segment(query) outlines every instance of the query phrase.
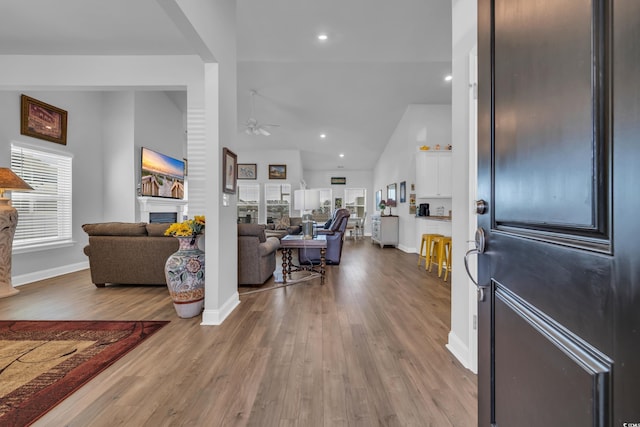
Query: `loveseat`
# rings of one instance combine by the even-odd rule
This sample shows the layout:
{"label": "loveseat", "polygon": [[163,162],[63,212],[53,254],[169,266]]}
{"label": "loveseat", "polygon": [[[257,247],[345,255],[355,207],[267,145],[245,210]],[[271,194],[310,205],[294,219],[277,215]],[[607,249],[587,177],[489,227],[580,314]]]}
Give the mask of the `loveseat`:
{"label": "loveseat", "polygon": [[106,283],[157,285],[166,285],[164,270],[165,263],[169,256],[178,250],[179,245],[178,240],[170,236],[164,236],[164,232],[170,224],[162,223],[138,223],[106,222],[104,223],[86,224],[81,227],[89,235],[89,244],[84,247],[84,253],[88,256],[92,281],[96,287],[104,287]]}
{"label": "loveseat", "polygon": [[280,240],[276,237],[265,237],[265,225],[241,223],[237,225],[238,243],[238,285],[260,285],[266,282],[272,275],[276,267],[276,254],[277,250],[280,246]]}

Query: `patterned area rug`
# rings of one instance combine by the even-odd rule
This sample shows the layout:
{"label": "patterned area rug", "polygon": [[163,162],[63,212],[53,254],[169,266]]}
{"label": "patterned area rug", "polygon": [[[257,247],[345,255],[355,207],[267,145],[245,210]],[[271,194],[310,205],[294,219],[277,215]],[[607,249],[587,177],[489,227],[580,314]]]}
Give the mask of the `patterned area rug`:
{"label": "patterned area rug", "polygon": [[169,322],[167,321],[0,321],[0,426],[28,426],[80,387]]}

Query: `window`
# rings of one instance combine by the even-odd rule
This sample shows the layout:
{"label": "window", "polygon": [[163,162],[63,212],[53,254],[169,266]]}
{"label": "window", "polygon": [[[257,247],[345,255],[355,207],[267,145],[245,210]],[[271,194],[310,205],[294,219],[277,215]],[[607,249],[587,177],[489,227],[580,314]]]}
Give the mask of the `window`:
{"label": "window", "polygon": [[291,184],[265,184],[266,216],[266,223],[272,223],[281,218],[285,215],[290,217],[291,191]]}
{"label": "window", "polygon": [[237,204],[238,216],[238,223],[250,223],[257,224],[258,220],[260,195],[260,184],[238,184],[238,200]]}
{"label": "window", "polygon": [[344,194],[344,198],[345,208],[349,210],[352,216],[362,218],[364,215],[366,203],[366,189],[360,188],[346,188]]}
{"label": "window", "polygon": [[318,190],[320,194],[320,208],[313,210],[313,220],[317,222],[325,222],[331,217],[332,209],[332,189],[328,188],[323,188]]}
{"label": "window", "polygon": [[12,205],[18,210],[19,220],[14,239],[13,248],[18,249],[38,247],[64,242],[71,242],[72,235],[72,156],[57,154],[11,144],[11,169],[31,186],[35,190],[28,192],[12,192]]}

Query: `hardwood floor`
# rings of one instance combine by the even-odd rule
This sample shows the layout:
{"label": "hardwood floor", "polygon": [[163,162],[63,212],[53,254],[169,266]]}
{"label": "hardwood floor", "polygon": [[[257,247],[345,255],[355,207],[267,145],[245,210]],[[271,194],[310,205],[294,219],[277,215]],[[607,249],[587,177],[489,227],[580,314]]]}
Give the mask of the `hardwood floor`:
{"label": "hardwood floor", "polygon": [[241,296],[241,303],[221,326],[199,326],[200,318],[184,319],[177,318],[165,287],[114,286],[98,289],[91,284],[88,270],[20,287],[20,294],[0,300],[0,318],[31,320],[51,319],[166,320],[170,323],[44,416],[34,426],[347,426],[477,426],[476,376],[461,366],[445,348],[450,321],[450,299],[449,284],[417,267],[417,255],[371,244],[369,239],[349,240],[345,241],[341,266],[329,266],[325,286],[317,279],[289,287]]}

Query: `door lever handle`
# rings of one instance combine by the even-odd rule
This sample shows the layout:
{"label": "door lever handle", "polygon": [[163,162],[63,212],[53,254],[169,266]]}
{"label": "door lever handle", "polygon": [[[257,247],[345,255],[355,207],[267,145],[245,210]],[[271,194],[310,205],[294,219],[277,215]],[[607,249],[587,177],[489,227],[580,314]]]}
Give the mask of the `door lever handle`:
{"label": "door lever handle", "polygon": [[481,227],[476,230],[475,243],[476,247],[469,250],[465,253],[464,259],[464,263],[465,269],[469,278],[473,282],[477,289],[478,297],[478,301],[482,302],[485,298],[485,290],[488,286],[479,285],[478,283],[472,275],[469,269],[468,261],[468,257],[473,254],[480,254],[484,253],[485,247],[485,236],[484,231]]}

